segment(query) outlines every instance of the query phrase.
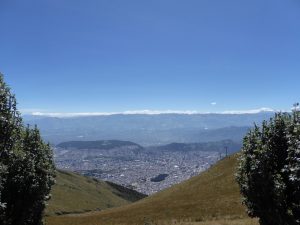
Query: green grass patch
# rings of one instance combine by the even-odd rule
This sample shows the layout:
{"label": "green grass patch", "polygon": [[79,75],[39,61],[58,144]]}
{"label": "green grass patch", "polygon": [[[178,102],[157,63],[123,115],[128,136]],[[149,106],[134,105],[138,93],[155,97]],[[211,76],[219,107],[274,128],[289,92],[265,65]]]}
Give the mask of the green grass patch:
{"label": "green grass patch", "polygon": [[130,190],[126,188],[121,189],[115,187],[118,187],[118,185],[111,184],[101,181],[83,176],[75,173],[64,171],[57,171],[56,183],[53,188],[51,193],[52,197],[48,204],[46,211],[46,216],[60,215],[73,213],[80,213],[92,211],[99,211],[110,208],[115,207],[122,206],[134,202],[146,196],[137,192]]}

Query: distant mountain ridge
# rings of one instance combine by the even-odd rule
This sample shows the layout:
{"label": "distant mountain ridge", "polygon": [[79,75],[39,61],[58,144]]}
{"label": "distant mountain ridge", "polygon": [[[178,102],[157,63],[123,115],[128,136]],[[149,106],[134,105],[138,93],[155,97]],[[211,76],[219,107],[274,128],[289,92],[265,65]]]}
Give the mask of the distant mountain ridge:
{"label": "distant mountain ridge", "polygon": [[211,141],[207,142],[191,143],[176,143],[176,142],[165,145],[154,146],[144,147],[135,143],[130,141],[110,140],[99,140],[97,141],[75,141],[63,142],[57,145],[56,147],[64,149],[89,150],[112,150],[121,149],[119,150],[125,149],[144,150],[144,152],[151,151],[149,152],[156,151],[183,151],[181,152],[190,151],[197,151],[224,152],[226,148],[229,154],[239,151],[241,147],[241,142],[235,142],[231,140]]}
{"label": "distant mountain ridge", "polygon": [[259,123],[266,119],[270,118],[275,112],[259,112],[261,113],[249,114],[163,114],[151,115],[141,114],[94,116],[89,116],[60,118],[40,116],[25,116],[25,123],[33,125],[37,124],[44,139],[55,145],[61,142],[73,140],[79,141],[82,140],[126,140],[134,142],[144,146],[159,145],[168,144],[174,142],[189,142],[218,141],[226,139],[230,139],[236,141],[241,141],[248,129],[255,123]]}
{"label": "distant mountain ridge", "polygon": [[220,152],[225,153],[225,152],[227,148],[228,154],[230,154],[236,152],[240,150],[242,145],[231,140],[225,140],[221,141],[211,142],[191,143],[173,143],[166,145],[161,146],[157,146],[156,149],[162,151],[203,151]]}
{"label": "distant mountain ridge", "polygon": [[263,107],[261,108],[246,110],[230,110],[219,112],[202,112],[194,110],[131,110],[120,112],[94,112],[90,113],[84,112],[80,113],[64,113],[38,112],[34,112],[30,114],[24,115],[28,117],[30,116],[59,117],[59,118],[74,117],[96,116],[100,116],[121,115],[153,115],[174,114],[178,114],[195,115],[200,114],[198,115],[205,114],[252,114],[263,113],[274,112],[278,111],[270,108]]}
{"label": "distant mountain ridge", "polygon": [[57,145],[57,147],[68,149],[68,148],[85,149],[96,149],[107,150],[117,148],[126,147],[130,147],[138,149],[143,149],[143,147],[135,143],[129,141],[111,140],[99,140],[97,141],[75,141],[63,142]]}

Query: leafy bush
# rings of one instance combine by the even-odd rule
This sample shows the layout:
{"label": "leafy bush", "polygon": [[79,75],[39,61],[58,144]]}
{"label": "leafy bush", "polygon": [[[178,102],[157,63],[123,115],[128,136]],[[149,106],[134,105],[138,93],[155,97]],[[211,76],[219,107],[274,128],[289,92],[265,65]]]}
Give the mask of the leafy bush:
{"label": "leafy bush", "polygon": [[0,225],[38,225],[43,224],[42,220],[42,216],[46,201],[51,197],[49,195],[51,187],[54,183],[55,170],[53,161],[52,152],[50,146],[42,141],[39,131],[36,127],[32,129],[28,127],[24,128],[20,114],[17,110],[17,105],[15,97],[11,94],[10,90],[4,82],[2,75],[0,73]]}
{"label": "leafy bush", "polygon": [[300,225],[300,119],[299,112],[296,107],[292,114],[284,113],[279,113],[269,120],[269,122],[264,121],[261,127],[255,126],[245,137],[237,171],[237,181],[240,187],[240,190],[243,196],[243,202],[247,207],[249,216],[254,217],[258,217],[261,225]]}

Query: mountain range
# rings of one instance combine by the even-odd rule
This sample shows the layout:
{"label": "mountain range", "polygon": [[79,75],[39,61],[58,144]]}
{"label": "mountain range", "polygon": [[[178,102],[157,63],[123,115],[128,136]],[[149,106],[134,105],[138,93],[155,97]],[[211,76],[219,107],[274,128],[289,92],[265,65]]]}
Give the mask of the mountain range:
{"label": "mountain range", "polygon": [[270,118],[275,112],[260,112],[258,113],[234,114],[175,114],[177,113],[151,115],[147,114],[122,114],[95,116],[59,117],[39,116],[24,116],[24,123],[32,125],[36,124],[40,129],[44,139],[54,145],[67,141],[72,141],[109,140],[115,139],[120,140],[126,140],[134,142],[144,146],[169,144],[173,142],[188,143],[197,142],[218,141],[228,139],[235,141],[241,142],[243,136],[254,123],[259,123],[264,120]]}

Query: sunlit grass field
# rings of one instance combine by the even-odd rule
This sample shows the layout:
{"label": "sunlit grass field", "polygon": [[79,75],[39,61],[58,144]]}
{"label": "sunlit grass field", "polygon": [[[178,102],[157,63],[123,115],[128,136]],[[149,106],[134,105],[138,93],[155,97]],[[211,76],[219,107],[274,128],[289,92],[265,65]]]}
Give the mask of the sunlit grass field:
{"label": "sunlit grass field", "polygon": [[50,216],[73,213],[82,213],[92,211],[97,211],[128,204],[141,198],[143,196],[138,193],[125,190],[119,190],[113,186],[105,182],[93,179],[79,175],[75,173],[63,171],[57,171],[56,176],[56,183],[53,188],[51,193],[52,197],[47,206],[46,211],[46,215]]}
{"label": "sunlit grass field", "polygon": [[78,215],[60,216],[54,216],[46,218],[48,225],[128,225],[132,225],[136,224],[147,225],[179,224],[186,225],[190,224],[205,225],[239,225],[255,225],[258,221],[249,219],[245,212],[245,208],[241,203],[241,198],[238,187],[235,181],[234,176],[237,154],[222,160],[214,166],[201,174],[188,180],[135,203],[116,208],[105,210],[101,212],[96,212]]}
{"label": "sunlit grass field", "polygon": [[234,219],[232,220],[228,219],[216,220],[212,221],[196,222],[182,222],[174,221],[170,223],[166,222],[167,223],[161,223],[156,225],[258,225],[258,221],[255,219],[245,218],[247,219]]}

